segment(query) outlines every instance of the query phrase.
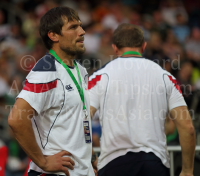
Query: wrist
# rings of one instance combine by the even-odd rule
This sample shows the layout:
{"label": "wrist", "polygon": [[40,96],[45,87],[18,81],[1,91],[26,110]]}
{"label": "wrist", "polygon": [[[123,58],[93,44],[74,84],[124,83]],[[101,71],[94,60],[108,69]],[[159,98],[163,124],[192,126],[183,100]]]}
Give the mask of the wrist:
{"label": "wrist", "polygon": [[193,168],[190,167],[189,169],[189,167],[187,168],[183,166],[182,167],[182,172],[187,173],[193,173]]}
{"label": "wrist", "polygon": [[179,175],[183,176],[181,175],[186,176],[193,176],[193,170],[191,169],[182,169],[181,174]]}
{"label": "wrist", "polygon": [[46,171],[45,170],[47,164],[47,160],[45,156],[42,158],[41,158],[38,164],[38,168],[39,166],[42,170]]}
{"label": "wrist", "polygon": [[91,161],[91,163],[94,163],[95,162],[97,158],[96,154],[92,154]]}

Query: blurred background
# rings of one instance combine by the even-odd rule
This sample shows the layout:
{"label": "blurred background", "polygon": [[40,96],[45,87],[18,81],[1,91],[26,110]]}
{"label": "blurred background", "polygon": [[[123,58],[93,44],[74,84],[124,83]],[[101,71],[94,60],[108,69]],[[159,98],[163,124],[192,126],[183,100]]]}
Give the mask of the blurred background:
{"label": "blurred background", "polygon": [[[141,0],[120,0],[122,1],[103,0],[99,1],[95,0],[34,0],[1,0],[0,3],[0,161],[1,165],[0,169],[0,173],[6,171],[6,176],[23,176],[28,164],[29,160],[26,155],[12,136],[7,124],[7,118],[10,110],[15,101],[15,98],[23,87],[23,84],[26,76],[37,61],[47,52],[40,38],[38,30],[40,18],[50,9],[57,6],[68,6],[78,11],[80,17],[83,23],[83,27],[86,31],[85,40],[85,46],[87,50],[85,54],[77,57],[87,69],[90,75],[108,62],[116,58],[111,46],[112,33],[120,23],[130,23],[138,25],[143,29],[147,43],[147,48],[143,56],[157,63],[176,77],[179,83],[193,119],[197,134],[197,144],[200,145],[200,45],[200,0],[153,0],[149,1]],[[179,140],[178,133],[173,122],[167,117],[166,124],[166,132],[168,145],[179,145]],[[93,147],[99,147],[99,141],[101,134],[101,128],[99,123],[98,112],[93,120]],[[181,155],[179,151],[174,155],[175,175],[178,175],[181,168]],[[200,156],[198,151],[195,158],[195,165],[200,165]],[[195,167],[195,172],[200,172],[200,167]]]}

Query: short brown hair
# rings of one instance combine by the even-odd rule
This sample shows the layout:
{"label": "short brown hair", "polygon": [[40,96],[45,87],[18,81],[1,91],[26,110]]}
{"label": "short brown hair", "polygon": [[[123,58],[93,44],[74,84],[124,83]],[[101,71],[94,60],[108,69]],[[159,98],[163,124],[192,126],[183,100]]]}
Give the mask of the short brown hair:
{"label": "short brown hair", "polygon": [[114,31],[113,38],[112,42],[120,49],[124,47],[141,47],[143,45],[144,41],[144,34],[141,28],[137,26],[132,24],[125,23],[120,25],[119,25],[117,29]]}
{"label": "short brown hair", "polygon": [[63,19],[64,18],[66,17],[70,23],[70,21],[80,20],[80,19],[76,11],[70,8],[65,6],[66,7],[56,7],[50,10],[42,17],[40,21],[40,25],[39,29],[40,35],[47,49],[51,49],[53,45],[54,42],[48,37],[48,32],[52,31],[60,35],[62,35],[61,31],[64,24]]}

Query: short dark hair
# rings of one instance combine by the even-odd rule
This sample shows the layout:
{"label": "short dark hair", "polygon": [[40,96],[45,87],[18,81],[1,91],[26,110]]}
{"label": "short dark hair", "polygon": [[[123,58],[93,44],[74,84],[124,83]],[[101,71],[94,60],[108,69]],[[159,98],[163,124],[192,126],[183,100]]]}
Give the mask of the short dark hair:
{"label": "short dark hair", "polygon": [[120,25],[119,25],[117,29],[114,31],[113,38],[112,42],[120,49],[124,47],[141,47],[143,45],[144,41],[144,34],[141,28],[137,26],[132,24],[125,23]]}
{"label": "short dark hair", "polygon": [[67,17],[68,21],[80,20],[80,19],[77,12],[74,10],[70,8],[65,6],[66,7],[57,7],[53,8],[50,10],[41,18],[40,23],[39,32],[42,39],[47,49],[51,49],[53,45],[53,41],[48,37],[48,32],[52,31],[60,35],[62,35],[61,31],[64,24],[63,19],[63,18]]}

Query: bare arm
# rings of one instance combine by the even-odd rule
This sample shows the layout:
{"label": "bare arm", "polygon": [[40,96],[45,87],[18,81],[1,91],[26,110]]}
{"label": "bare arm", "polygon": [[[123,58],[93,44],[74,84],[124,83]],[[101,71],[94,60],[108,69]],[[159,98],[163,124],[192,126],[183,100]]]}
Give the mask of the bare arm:
{"label": "bare arm", "polygon": [[91,118],[93,118],[97,110],[97,109],[92,106],[90,106],[90,110]]}
{"label": "bare arm", "polygon": [[193,176],[194,164],[194,156],[195,152],[196,140],[195,130],[188,110],[186,106],[182,106],[180,107],[174,108],[170,113],[171,116],[174,120],[174,122],[177,128],[179,133],[180,143],[182,150],[182,171],[180,175],[181,176]]}
{"label": "bare arm", "polygon": [[165,126],[165,131],[166,135],[168,135],[172,134],[176,131],[176,127],[173,121],[170,116],[167,116]]}
{"label": "bare arm", "polygon": [[[96,156],[96,160],[92,162],[92,167],[93,165],[94,171],[96,176],[98,175],[97,162],[98,164],[98,159]],[[90,110],[91,118],[93,118],[97,110],[97,109],[92,106],[90,106]],[[92,155],[95,155],[95,153],[93,149],[92,150]]]}
{"label": "bare arm", "polygon": [[92,158],[91,162],[95,173],[95,176],[98,176],[98,167],[97,169],[98,158],[95,153],[93,149],[92,150]]}
{"label": "bare arm", "polygon": [[[65,151],[60,152],[57,154],[50,156],[44,156],[41,150],[36,141],[36,140],[32,126],[32,124],[31,119],[36,112],[35,111],[25,100],[21,99],[17,99],[17,100],[9,116],[8,121],[9,125],[11,128],[14,134],[14,136],[27,154],[33,161],[35,164],[45,171],[52,172],[56,172],[60,171],[65,173],[69,176],[69,172],[67,168],[73,169],[74,162],[68,157],[62,157],[65,155],[71,155],[69,152]],[[68,167],[63,167],[66,166]]]}

